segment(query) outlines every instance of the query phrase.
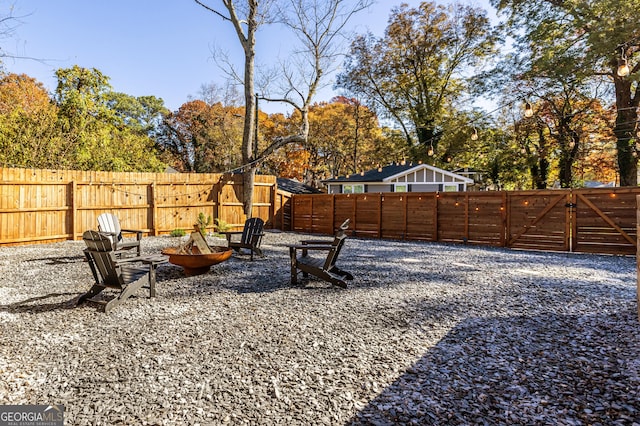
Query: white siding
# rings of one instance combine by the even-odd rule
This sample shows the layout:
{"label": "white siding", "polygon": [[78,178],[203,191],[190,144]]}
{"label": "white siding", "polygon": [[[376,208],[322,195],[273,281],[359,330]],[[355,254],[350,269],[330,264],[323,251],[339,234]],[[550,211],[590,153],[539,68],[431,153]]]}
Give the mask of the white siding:
{"label": "white siding", "polygon": [[439,184],[412,184],[411,187],[411,192],[435,192],[439,190]]}

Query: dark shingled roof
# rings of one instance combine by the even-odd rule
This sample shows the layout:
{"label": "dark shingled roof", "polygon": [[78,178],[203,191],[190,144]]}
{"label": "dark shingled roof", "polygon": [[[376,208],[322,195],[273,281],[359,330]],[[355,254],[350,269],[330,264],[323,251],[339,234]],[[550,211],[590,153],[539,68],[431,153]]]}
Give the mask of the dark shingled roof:
{"label": "dark shingled roof", "polygon": [[279,177],[277,179],[277,184],[278,188],[284,191],[294,194],[305,194],[322,193],[319,189],[303,184],[295,180]]}
{"label": "dark shingled roof", "polygon": [[351,177],[341,176],[332,179],[323,180],[324,183],[354,182],[381,182],[385,179],[394,175],[405,172],[416,167],[420,166],[420,164],[416,164],[406,163],[405,165],[397,164],[393,164],[382,167],[380,172],[377,168],[365,172],[362,174],[358,173],[349,176]]}

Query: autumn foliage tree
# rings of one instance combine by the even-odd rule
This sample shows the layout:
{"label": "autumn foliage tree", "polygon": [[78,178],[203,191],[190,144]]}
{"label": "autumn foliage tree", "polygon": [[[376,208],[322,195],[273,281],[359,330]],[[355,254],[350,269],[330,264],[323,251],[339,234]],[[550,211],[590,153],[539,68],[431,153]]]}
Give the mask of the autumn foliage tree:
{"label": "autumn foliage tree", "polygon": [[[638,78],[640,71],[640,29],[637,12],[640,8],[640,0],[559,1],[551,0],[492,0],[493,5],[507,17],[506,26],[515,42],[516,50],[522,52],[521,59],[526,62],[533,73],[563,74],[565,79],[577,80],[606,81],[614,94],[611,99],[616,107],[616,119],[613,127],[616,138],[617,159],[621,186],[637,185],[637,167],[638,141],[637,128],[640,97]],[[623,60],[630,66],[622,75],[617,71]]]}
{"label": "autumn foliage tree", "polygon": [[[393,132],[386,132],[380,127],[376,114],[367,107],[356,100],[340,96],[335,98],[330,102],[315,103],[309,109],[309,135],[306,143],[288,144],[276,151],[266,161],[273,173],[281,176],[293,178],[317,187],[321,186],[321,180],[335,176],[363,171],[389,162],[389,158],[398,159],[404,143],[403,139],[392,136]],[[281,126],[284,132],[300,120],[295,111]]]}
{"label": "autumn foliage tree", "polygon": [[178,171],[187,172],[221,172],[240,166],[242,162],[241,148],[242,144],[243,120],[243,108],[232,106],[225,106],[218,102],[211,105],[202,100],[193,100],[182,105],[177,112],[167,115],[164,120],[164,133],[157,139],[163,152],[162,158]]}
{"label": "autumn foliage tree", "polygon": [[0,77],[0,163],[26,167],[49,168],[59,167],[66,149],[62,139],[60,130],[57,126],[58,110],[41,83],[24,74],[7,74]]}

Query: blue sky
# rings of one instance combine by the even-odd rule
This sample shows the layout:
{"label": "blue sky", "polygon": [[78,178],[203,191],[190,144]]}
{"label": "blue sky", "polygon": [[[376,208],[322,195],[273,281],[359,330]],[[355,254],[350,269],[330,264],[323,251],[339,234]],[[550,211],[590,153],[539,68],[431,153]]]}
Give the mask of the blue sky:
{"label": "blue sky", "polygon": [[[202,85],[213,82],[224,84],[224,75],[213,60],[211,51],[214,46],[226,50],[233,56],[241,54],[241,47],[229,24],[201,7],[192,0],[153,1],[149,0],[111,0],[107,1],[79,0],[15,0],[11,3],[0,0],[1,15],[5,15],[8,7],[14,5],[14,15],[20,17],[20,22],[11,38],[2,40],[2,49],[11,54],[42,60],[6,59],[4,65],[7,72],[27,74],[41,81],[50,92],[55,89],[55,69],[76,66],[96,68],[109,77],[114,90],[134,96],[151,95],[162,98],[168,108],[175,110],[192,96],[197,96]],[[382,35],[392,8],[403,2],[416,7],[420,0],[380,0],[368,10],[362,12],[352,21],[351,30],[362,33],[368,30],[377,35]],[[286,51],[290,36],[285,36],[272,26],[258,36],[258,64],[271,65]],[[315,101],[327,101],[336,94],[329,88],[320,92]],[[273,112],[283,107],[265,105],[263,110]],[[487,0],[477,0],[476,3],[488,9]],[[209,5],[221,5],[220,0],[209,0]]]}

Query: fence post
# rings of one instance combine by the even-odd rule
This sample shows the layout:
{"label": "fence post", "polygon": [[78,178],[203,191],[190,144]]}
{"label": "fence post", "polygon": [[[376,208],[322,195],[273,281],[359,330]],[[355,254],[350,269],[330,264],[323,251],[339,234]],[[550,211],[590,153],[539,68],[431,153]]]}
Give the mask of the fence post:
{"label": "fence post", "polygon": [[403,223],[402,240],[406,240],[407,238],[408,220],[409,222],[408,211],[408,207],[409,193],[408,191],[403,199]]}
{"label": "fence post", "polygon": [[506,248],[507,242],[507,225],[508,227],[507,220],[508,217],[507,212],[507,195],[505,191],[503,191],[502,194],[501,217],[501,246]]}
{"label": "fence post", "polygon": [[276,219],[275,214],[276,209],[275,206],[277,199],[277,182],[275,182],[271,185],[270,196],[269,217],[269,221],[272,225],[272,229],[277,229]]}
{"label": "fence post", "polygon": [[505,236],[505,240],[504,247],[510,248],[511,232],[511,197],[507,191],[502,191],[505,195],[505,206],[504,206],[506,217]]}
{"label": "fence post", "polygon": [[439,192],[435,192],[434,195],[434,201],[433,222],[433,241],[436,242],[438,241],[438,212],[439,196],[440,198]]}
{"label": "fence post", "polygon": [[77,184],[75,180],[70,181],[70,209],[71,211],[70,216],[70,220],[71,240],[75,240],[76,238],[77,209],[76,196],[77,188]]}
{"label": "fence post", "polygon": [[[291,194],[290,201],[290,231],[295,231],[295,223],[296,219],[295,208],[295,202],[296,194]],[[283,218],[283,222],[284,224],[284,220]]]}
{"label": "fence post", "polygon": [[382,238],[382,194],[379,194],[378,203],[378,215],[377,219],[378,223],[378,238]]}
{"label": "fence post", "polygon": [[331,228],[335,233],[335,194],[331,194]]}
{"label": "fence post", "polygon": [[157,227],[158,221],[157,212],[157,208],[156,191],[155,182],[152,182],[149,186],[149,199],[151,211],[151,218],[150,231],[151,235],[156,236],[158,235],[158,231]]}
{"label": "fence post", "polygon": [[464,230],[464,237],[465,243],[468,242],[469,238],[469,230],[470,214],[469,197],[468,192],[465,192],[465,209]]}

